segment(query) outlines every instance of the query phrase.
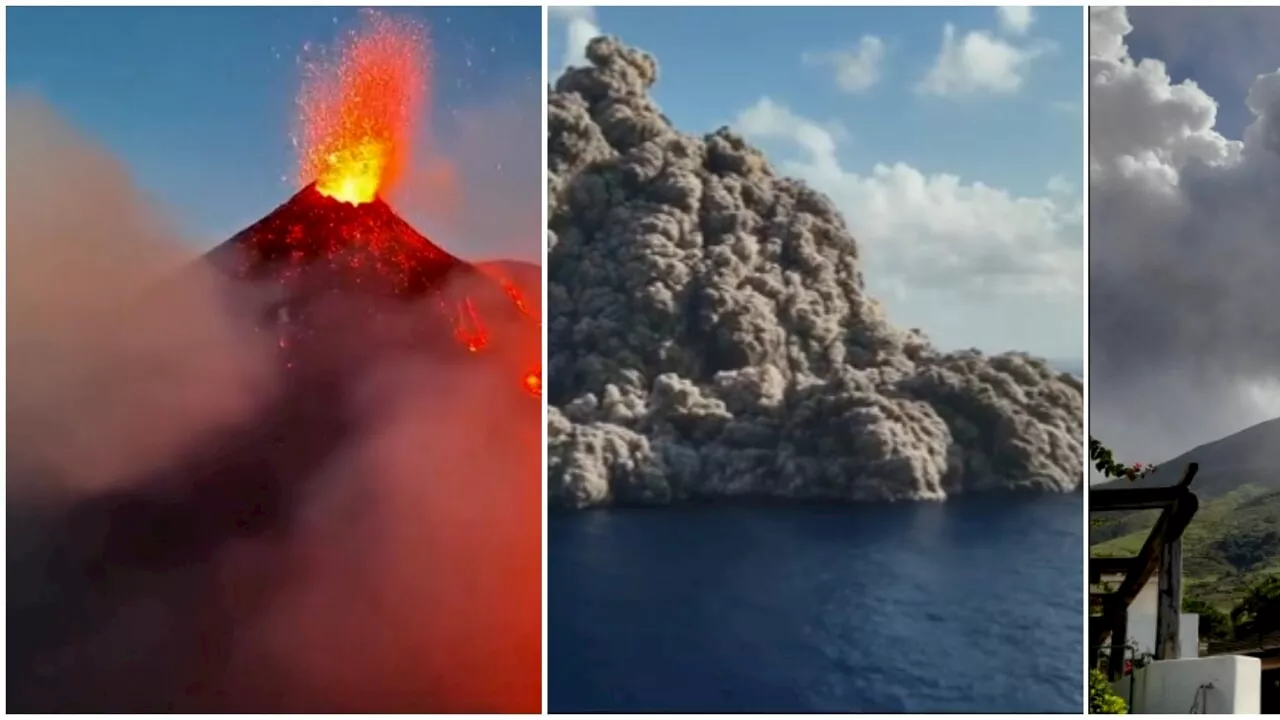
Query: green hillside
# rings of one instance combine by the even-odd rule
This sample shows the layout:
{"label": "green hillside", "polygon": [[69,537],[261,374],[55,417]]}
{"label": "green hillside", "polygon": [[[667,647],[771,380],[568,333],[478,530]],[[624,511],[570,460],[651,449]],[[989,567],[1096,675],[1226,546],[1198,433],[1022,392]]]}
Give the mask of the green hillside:
{"label": "green hillside", "polygon": [[[1200,495],[1200,508],[1183,536],[1185,591],[1186,597],[1199,598],[1227,612],[1243,595],[1245,588],[1270,575],[1280,575],[1280,488],[1246,483],[1215,498],[1212,492]],[[1092,554],[1096,556],[1129,557],[1138,554],[1157,514],[1154,510],[1132,513],[1096,514],[1091,534]]]}
{"label": "green hillside", "polygon": [[[1119,480],[1091,488],[1170,486],[1177,483],[1191,462],[1197,463],[1200,469],[1190,486],[1201,506],[1184,535],[1183,547],[1186,597],[1202,599],[1225,611],[1244,595],[1245,588],[1269,575],[1280,575],[1280,417],[1203,445],[1159,464],[1159,469],[1133,482]],[[1093,556],[1136,556],[1158,513],[1154,511],[1125,513],[1099,513],[1091,516]]]}

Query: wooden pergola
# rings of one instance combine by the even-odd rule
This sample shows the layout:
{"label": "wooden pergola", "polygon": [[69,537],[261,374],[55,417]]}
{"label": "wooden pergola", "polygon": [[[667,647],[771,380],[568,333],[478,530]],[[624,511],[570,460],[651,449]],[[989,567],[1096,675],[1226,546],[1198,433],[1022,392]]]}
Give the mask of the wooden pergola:
{"label": "wooden pergola", "polygon": [[[1123,675],[1127,637],[1128,608],[1158,570],[1158,598],[1154,657],[1158,660],[1178,659],[1180,652],[1180,619],[1182,600],[1182,564],[1181,537],[1198,508],[1198,498],[1189,488],[1198,470],[1197,463],[1190,463],[1179,483],[1171,486],[1090,490],[1089,496],[1089,513],[1162,509],[1138,556],[1128,558],[1089,557],[1089,581],[1091,586],[1101,584],[1104,577],[1122,576],[1114,592],[1090,593],[1090,652],[1095,653],[1109,636],[1108,674],[1113,681]],[[1101,616],[1094,616],[1091,610],[1101,606]]]}
{"label": "wooden pergola", "polygon": [[1256,636],[1229,640],[1211,641],[1208,645],[1206,656],[1220,655],[1243,655],[1258,658],[1264,671],[1280,670],[1280,630]]}

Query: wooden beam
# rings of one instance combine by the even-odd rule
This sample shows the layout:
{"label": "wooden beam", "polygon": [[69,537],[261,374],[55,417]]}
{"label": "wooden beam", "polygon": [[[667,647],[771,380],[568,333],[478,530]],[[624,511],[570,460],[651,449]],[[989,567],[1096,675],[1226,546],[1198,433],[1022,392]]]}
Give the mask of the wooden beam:
{"label": "wooden beam", "polygon": [[1136,558],[1114,557],[1089,557],[1089,563],[1090,583],[1095,584],[1100,583],[1103,576],[1110,575],[1127,575],[1135,564]]}
{"label": "wooden beam", "polygon": [[1181,537],[1176,536],[1166,539],[1160,551],[1158,581],[1158,595],[1154,657],[1158,660],[1174,660],[1180,658],[1180,620],[1182,600],[1182,564]]}
{"label": "wooden beam", "polygon": [[1159,516],[1139,555],[1134,560],[1134,566],[1114,594],[1128,607],[1146,585],[1156,568],[1160,558],[1160,549],[1167,543],[1179,538],[1198,509],[1198,499],[1193,493],[1187,492],[1178,501]]}
{"label": "wooden beam", "polygon": [[1124,575],[1128,573],[1136,558],[1130,557],[1090,557],[1090,566],[1098,568],[1099,572],[1104,575]]}
{"label": "wooden beam", "polygon": [[1229,640],[1211,640],[1207,649],[1207,655],[1212,656],[1230,654],[1260,656],[1275,654],[1280,657],[1280,630],[1265,635]]}
{"label": "wooden beam", "polygon": [[1108,604],[1104,614],[1108,619],[1110,635],[1110,650],[1108,660],[1108,678],[1113,682],[1123,677],[1125,660],[1125,651],[1127,643],[1127,603],[1118,602],[1113,598]]}
{"label": "wooden beam", "polygon": [[1138,488],[1115,488],[1092,490],[1088,493],[1089,512],[1112,511],[1125,511],[1145,509],[1167,508],[1188,492],[1188,488],[1198,471],[1198,463],[1189,463],[1179,483],[1171,486],[1144,487]]}
{"label": "wooden beam", "polygon": [[1097,667],[1098,651],[1108,635],[1109,631],[1109,627],[1107,626],[1108,618],[1100,615],[1088,615],[1089,649],[1088,661],[1091,668]]}
{"label": "wooden beam", "polygon": [[1117,511],[1128,511],[1146,509],[1165,508],[1184,492],[1176,486],[1161,486],[1145,488],[1124,488],[1091,490],[1088,497],[1090,512]]}
{"label": "wooden beam", "polygon": [[1198,463],[1190,462],[1187,466],[1182,477],[1176,486],[1185,489],[1189,487],[1198,472]]}

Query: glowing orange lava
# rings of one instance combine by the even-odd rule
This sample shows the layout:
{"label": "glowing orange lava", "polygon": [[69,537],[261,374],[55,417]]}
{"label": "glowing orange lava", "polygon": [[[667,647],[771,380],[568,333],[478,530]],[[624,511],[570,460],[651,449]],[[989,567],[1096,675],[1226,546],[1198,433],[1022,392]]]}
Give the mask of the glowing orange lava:
{"label": "glowing orange lava", "polygon": [[[481,267],[482,271],[491,279],[500,285],[509,299],[520,314],[525,317],[533,320],[537,326],[541,327],[541,320],[539,316],[531,311],[521,290],[512,280],[490,267]],[[535,397],[540,398],[542,394],[541,363],[535,360],[533,368],[523,374],[521,382],[526,392]]]}
{"label": "glowing orange lava", "polygon": [[524,384],[526,391],[535,396],[540,397],[542,389],[541,382],[540,370],[532,370],[525,375]]}
{"label": "glowing orange lava", "polygon": [[369,202],[385,192],[397,180],[409,160],[412,131],[427,94],[429,66],[425,28],[410,21],[392,18],[373,11],[364,11],[362,28],[352,31],[333,57],[316,59],[305,64],[305,76],[300,97],[300,185],[314,182],[319,193],[354,205]]}
{"label": "glowing orange lava", "polygon": [[523,296],[518,288],[510,280],[500,276],[494,276],[520,313],[527,316],[530,314],[526,303]]}
{"label": "glowing orange lava", "polygon": [[454,332],[456,339],[470,352],[475,353],[484,348],[488,343],[488,334],[471,298],[467,298],[458,303],[458,311],[455,317]]}

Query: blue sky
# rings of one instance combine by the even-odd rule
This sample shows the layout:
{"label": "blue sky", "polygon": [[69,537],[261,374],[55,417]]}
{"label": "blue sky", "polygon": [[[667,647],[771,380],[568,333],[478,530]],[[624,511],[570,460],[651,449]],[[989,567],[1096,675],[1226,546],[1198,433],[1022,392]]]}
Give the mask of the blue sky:
{"label": "blue sky", "polygon": [[[976,346],[985,350],[1026,349],[1060,359],[1082,356],[1082,234],[1079,206],[1083,184],[1083,11],[1079,8],[1044,8],[1003,18],[992,8],[606,8],[553,10],[549,19],[548,66],[554,77],[592,27],[655,54],[661,67],[654,97],[674,123],[686,132],[703,133],[729,123],[745,133],[783,172],[801,177],[833,197],[845,214],[867,257],[869,281],[899,324],[921,326],[943,346]],[[818,158],[801,141],[805,128],[820,130],[836,147],[830,158]],[[945,27],[951,26],[952,52],[943,53]]]}
{"label": "blue sky", "polygon": [[[136,182],[162,204],[189,241],[202,246],[218,242],[287,199],[294,190],[295,154],[289,138],[300,75],[297,59],[305,43],[331,44],[358,20],[352,8],[8,8],[7,91],[36,92],[85,135],[100,143],[133,172]],[[388,11],[394,15],[407,14],[427,22],[433,45],[432,129],[442,147],[461,146],[473,156],[451,158],[468,186],[492,185],[538,212],[541,202],[541,17],[539,8],[401,8]],[[480,226],[478,232],[493,235],[477,242],[463,236],[476,225],[461,221],[438,230],[458,237],[446,239],[484,253],[537,255],[536,246],[512,247],[513,229]],[[526,126],[532,130],[501,133],[504,138],[487,148],[467,127]],[[537,217],[524,237],[540,240]],[[503,177],[492,177],[494,164],[504,164]],[[430,226],[429,220],[410,210],[411,219]]]}

